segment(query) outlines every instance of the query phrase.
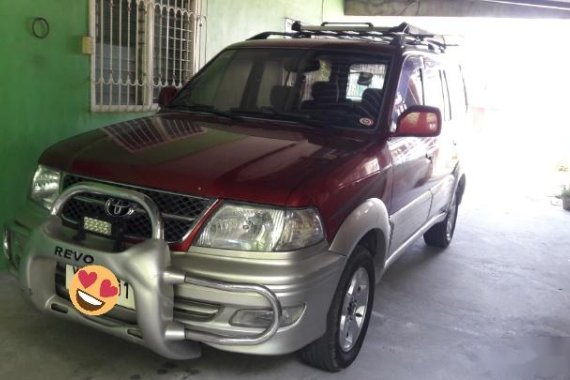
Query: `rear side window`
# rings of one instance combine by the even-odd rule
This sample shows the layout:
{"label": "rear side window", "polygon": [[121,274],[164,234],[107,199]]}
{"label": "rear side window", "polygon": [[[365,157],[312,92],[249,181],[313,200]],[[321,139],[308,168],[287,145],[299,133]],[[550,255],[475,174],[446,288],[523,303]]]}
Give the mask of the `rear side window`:
{"label": "rear side window", "polygon": [[446,73],[450,96],[450,100],[452,108],[452,113],[451,117],[455,119],[460,117],[466,113],[468,105],[467,101],[465,87],[461,67],[458,65],[453,65],[446,69]]}
{"label": "rear side window", "polygon": [[348,83],[346,93],[346,98],[355,101],[361,101],[364,91],[369,88],[382,90],[384,85],[386,66],[383,64],[354,64],[349,67]]}
{"label": "rear side window", "polygon": [[[312,99],[311,94],[312,85],[317,82],[329,82],[331,77],[331,71],[332,65],[330,60],[325,57],[318,58],[320,68],[316,71],[307,72],[301,79],[301,88],[302,96],[301,100],[304,101]],[[295,82],[296,75],[291,77],[287,85],[293,86]]]}
{"label": "rear side window", "polygon": [[448,119],[448,108],[445,101],[444,94],[444,84],[441,73],[437,66],[433,63],[426,61],[426,67],[424,77],[425,105],[431,106],[439,108],[444,119]]}

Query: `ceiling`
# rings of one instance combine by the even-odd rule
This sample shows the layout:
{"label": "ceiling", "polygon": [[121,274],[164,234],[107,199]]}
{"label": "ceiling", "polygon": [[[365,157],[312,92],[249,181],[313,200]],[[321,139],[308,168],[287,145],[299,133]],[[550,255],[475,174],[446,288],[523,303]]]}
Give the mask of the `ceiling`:
{"label": "ceiling", "polygon": [[537,19],[546,18],[553,18],[566,19],[570,18],[570,0],[447,0],[345,0],[345,15],[350,16],[413,16],[444,17],[484,17]]}

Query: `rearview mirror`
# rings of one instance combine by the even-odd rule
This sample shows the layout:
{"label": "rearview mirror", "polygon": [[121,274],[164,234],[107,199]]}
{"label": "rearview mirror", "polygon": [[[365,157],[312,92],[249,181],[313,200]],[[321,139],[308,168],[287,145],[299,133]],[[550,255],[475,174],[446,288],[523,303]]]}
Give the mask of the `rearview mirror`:
{"label": "rearview mirror", "polygon": [[[302,63],[301,72],[305,73],[312,72],[320,70],[320,61],[317,59],[313,59]],[[298,58],[289,58],[284,61],[284,67],[286,71],[291,72],[297,72],[300,64]]]}
{"label": "rearview mirror", "polygon": [[162,88],[159,94],[158,101],[158,105],[162,108],[168,105],[173,98],[174,98],[178,91],[177,87],[171,86],[167,86]]}
{"label": "rearview mirror", "polygon": [[397,136],[424,137],[434,137],[439,135],[441,131],[441,126],[442,122],[441,117],[441,111],[436,107],[418,105],[411,106],[399,116],[397,122],[397,128],[395,134]]}
{"label": "rearview mirror", "polygon": [[318,59],[314,59],[305,63],[304,70],[304,72],[312,72],[319,71],[320,69],[320,62]]}

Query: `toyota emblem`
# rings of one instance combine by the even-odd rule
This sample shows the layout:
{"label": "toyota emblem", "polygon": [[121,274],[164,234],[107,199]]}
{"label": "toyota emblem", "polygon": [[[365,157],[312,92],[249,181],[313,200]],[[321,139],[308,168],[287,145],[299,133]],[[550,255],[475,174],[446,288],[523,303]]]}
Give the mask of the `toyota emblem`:
{"label": "toyota emblem", "polygon": [[109,198],[105,204],[105,212],[109,215],[115,217],[124,217],[132,215],[136,211],[132,203],[121,199]]}

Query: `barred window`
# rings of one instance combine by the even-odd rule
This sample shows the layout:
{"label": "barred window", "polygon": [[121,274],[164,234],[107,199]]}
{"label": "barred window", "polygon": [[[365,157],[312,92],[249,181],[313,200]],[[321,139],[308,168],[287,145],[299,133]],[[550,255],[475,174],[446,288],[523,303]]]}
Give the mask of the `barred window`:
{"label": "barred window", "polygon": [[93,111],[144,111],[156,109],[158,96],[162,87],[167,86],[181,87],[190,77],[195,70],[195,57],[197,41],[197,0],[91,0],[91,34],[94,46],[91,65],[91,76],[92,80],[91,102]]}

